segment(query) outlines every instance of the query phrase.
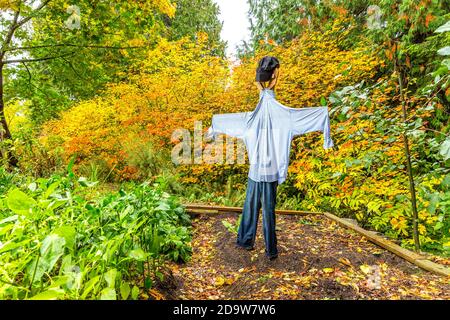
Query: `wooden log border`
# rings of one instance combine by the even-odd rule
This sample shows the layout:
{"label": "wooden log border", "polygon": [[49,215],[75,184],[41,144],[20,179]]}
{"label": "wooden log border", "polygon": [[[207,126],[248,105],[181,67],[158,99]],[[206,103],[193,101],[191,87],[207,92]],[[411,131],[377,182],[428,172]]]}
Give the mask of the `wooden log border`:
{"label": "wooden log border", "polygon": [[[189,213],[197,213],[195,212],[204,213],[210,213],[212,214],[222,212],[228,212],[241,213],[243,208],[241,207],[233,207],[209,205],[193,204],[185,204],[186,211]],[[303,211],[289,210],[278,210],[274,210],[276,214],[288,215],[302,215],[319,214],[323,214],[320,212]]]}
{"label": "wooden log border", "polygon": [[[289,215],[298,215],[303,216],[313,214],[322,215],[344,227],[353,231],[363,236],[370,241],[421,268],[439,275],[449,277],[450,275],[450,268],[446,266],[436,263],[428,259],[424,256],[404,248],[380,236],[374,232],[366,230],[357,225],[328,212],[315,212],[307,211],[285,210],[275,210],[276,214]],[[241,213],[242,211],[242,207],[232,207],[196,204],[184,204],[187,213],[195,215],[202,214],[209,214],[214,215],[222,212]]]}

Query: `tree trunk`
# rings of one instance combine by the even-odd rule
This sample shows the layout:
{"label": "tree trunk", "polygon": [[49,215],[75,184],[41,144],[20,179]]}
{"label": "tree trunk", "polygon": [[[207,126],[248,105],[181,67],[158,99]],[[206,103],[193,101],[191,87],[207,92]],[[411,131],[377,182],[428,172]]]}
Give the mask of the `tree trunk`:
{"label": "tree trunk", "polygon": [[[415,248],[416,252],[420,250],[420,245],[418,227],[418,216],[416,200],[416,196],[414,179],[412,171],[411,160],[407,133],[406,130],[403,134],[404,144],[404,151],[406,156],[406,160],[407,168],[409,179],[409,187],[410,191],[412,208],[413,218],[413,236]],[[394,64],[394,69],[398,75],[398,79],[400,95],[400,99],[402,106],[402,114],[403,120],[406,125],[407,121],[407,112],[403,92],[403,80],[402,75],[400,71],[397,66],[397,60]]]}
{"label": "tree trunk", "polygon": [[0,142],[2,145],[0,150],[3,158],[7,157],[8,163],[11,167],[18,167],[18,159],[14,156],[12,152],[8,152],[4,143],[7,140],[13,139],[7,123],[4,109],[5,109],[3,89],[3,65],[0,61],[0,125],[1,123],[0,130]]}

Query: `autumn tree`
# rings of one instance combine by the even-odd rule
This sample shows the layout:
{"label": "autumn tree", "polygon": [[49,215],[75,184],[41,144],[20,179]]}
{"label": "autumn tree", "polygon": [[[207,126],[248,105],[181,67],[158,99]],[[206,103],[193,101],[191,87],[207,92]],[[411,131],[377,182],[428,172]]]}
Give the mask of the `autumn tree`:
{"label": "autumn tree", "polygon": [[183,37],[188,36],[194,40],[198,32],[206,33],[208,36],[208,43],[213,50],[213,53],[220,55],[224,55],[225,44],[220,36],[222,25],[218,18],[220,10],[219,6],[212,0],[173,0],[176,10],[175,16],[171,18],[165,15],[162,16],[162,20],[167,27],[164,36],[170,40],[178,40]]}
{"label": "autumn tree", "polygon": [[[257,49],[268,40],[271,40],[278,44],[291,40],[301,35],[301,33],[307,30],[323,31],[330,27],[333,21],[343,16],[351,16],[355,19],[354,22],[363,21],[368,1],[366,0],[350,1],[341,1],[323,0],[325,1],[309,0],[248,0],[250,10],[248,14],[250,23],[251,37],[250,43],[245,43],[241,50],[243,53]],[[344,5],[344,2],[350,3],[347,9]]]}
{"label": "autumn tree", "polygon": [[[56,105],[61,105],[65,101],[76,99],[97,86],[99,82],[110,79],[112,73],[107,71],[123,57],[127,55],[127,49],[147,46],[154,37],[154,31],[157,26],[154,22],[155,13],[160,12],[172,17],[176,9],[168,0],[133,1],[80,1],[75,7],[62,0],[29,1],[21,0],[11,0],[1,2],[2,16],[0,22],[1,26],[0,69],[0,105],[1,137],[2,143],[12,138],[4,113],[5,102],[15,98],[25,98],[30,96],[7,92],[12,89],[6,83],[16,78],[30,84],[22,92],[42,92],[41,96],[33,100],[38,113],[46,113],[45,106],[52,105],[52,99],[57,99]],[[18,161],[12,152],[6,152],[7,148],[3,144],[2,153],[3,157],[8,157],[10,165],[16,166]],[[86,77],[93,75],[93,69],[101,77],[96,81]],[[33,82],[47,80],[47,86]],[[84,79],[75,86],[73,79]],[[106,61],[111,62],[98,68],[98,65]],[[61,91],[66,97],[62,98]]]}

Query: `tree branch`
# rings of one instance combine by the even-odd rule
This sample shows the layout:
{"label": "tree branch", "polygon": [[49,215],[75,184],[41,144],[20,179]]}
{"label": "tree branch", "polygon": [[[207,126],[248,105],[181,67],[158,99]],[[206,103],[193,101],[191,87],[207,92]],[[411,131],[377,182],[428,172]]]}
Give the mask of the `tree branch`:
{"label": "tree branch", "polygon": [[[20,27],[26,23],[33,18],[33,14],[32,14],[29,16],[24,18],[18,22],[17,21],[16,29]],[[33,10],[33,13],[35,13],[39,11],[47,5],[51,0],[45,0],[47,1],[43,1],[40,6]]]}
{"label": "tree branch", "polygon": [[81,76],[77,70],[76,70],[71,61],[68,60],[63,57],[60,58],[65,61],[70,67],[73,71],[76,76],[80,79],[83,80],[88,80],[85,77]]}
{"label": "tree branch", "polygon": [[6,47],[8,46],[11,41],[15,31],[17,27],[17,23],[20,13],[20,3],[19,5],[19,9],[15,12],[14,16],[13,21],[9,29],[7,34],[0,51],[0,60],[2,60],[4,55],[6,51]]}
{"label": "tree branch", "polygon": [[32,76],[30,71],[26,63],[24,61],[23,64],[27,71],[28,75],[28,80],[31,85],[32,77]]}
{"label": "tree branch", "polygon": [[123,47],[117,46],[95,45],[79,45],[68,43],[66,44],[41,45],[33,46],[21,47],[11,48],[4,51],[6,51],[30,50],[43,48],[64,47],[88,48],[107,49],[118,49],[116,50],[125,49],[132,49],[143,48],[147,46],[131,46]]}
{"label": "tree branch", "polygon": [[72,52],[70,53],[64,54],[56,56],[52,56],[40,58],[32,59],[25,59],[7,60],[6,60],[0,63],[4,64],[21,63],[23,63],[35,62],[51,60],[59,58],[76,54],[76,52]]}
{"label": "tree branch", "polygon": [[433,132],[441,135],[448,136],[450,135],[443,132],[438,131],[430,128],[425,127],[425,125],[424,125],[420,127],[424,128],[422,129],[424,130]]}
{"label": "tree branch", "polygon": [[32,75],[29,69],[27,64],[24,62],[23,64],[27,71],[28,75],[28,81],[31,87],[32,87],[41,92],[48,98],[50,98],[46,92],[39,87],[33,84],[32,79]]}
{"label": "tree branch", "polygon": [[[3,58],[6,51],[13,37],[15,31],[31,19],[33,18],[33,14],[29,15],[31,16],[26,17],[19,21],[20,12],[20,8],[22,4],[21,0],[18,5],[18,10],[15,12],[14,16],[13,21],[9,29],[0,51],[0,63]],[[47,5],[51,0],[47,0],[43,2],[42,2],[40,6],[33,11],[33,13],[39,11]]]}

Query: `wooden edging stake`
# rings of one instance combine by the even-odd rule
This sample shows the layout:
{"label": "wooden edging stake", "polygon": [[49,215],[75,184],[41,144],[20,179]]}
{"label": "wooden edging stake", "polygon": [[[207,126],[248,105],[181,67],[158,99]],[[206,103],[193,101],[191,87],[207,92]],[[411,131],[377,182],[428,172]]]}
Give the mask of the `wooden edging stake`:
{"label": "wooden edging stake", "polygon": [[[186,208],[188,213],[194,213],[202,211],[201,213],[212,213],[227,212],[242,213],[243,207],[233,207],[209,205],[191,204],[184,204],[185,208]],[[321,212],[302,211],[290,210],[275,210],[275,214],[290,215],[304,215],[317,214],[321,214]]]}
{"label": "wooden edging stake", "polygon": [[450,268],[437,263],[431,261],[426,258],[425,257],[414,252],[406,249],[380,236],[373,232],[364,229],[330,213],[324,211],[323,215],[332,220],[343,226],[352,230],[365,237],[370,241],[380,246],[402,258],[418,266],[421,268],[434,273],[445,276],[450,276]]}
{"label": "wooden edging stake", "polygon": [[[450,276],[450,268],[432,261],[421,255],[406,249],[378,235],[374,232],[366,230],[348,221],[328,212],[316,212],[289,210],[275,210],[276,214],[293,215],[304,215],[315,214],[322,215],[344,227],[352,230],[368,239],[370,241],[421,268],[439,275],[446,276]],[[242,207],[233,207],[215,206],[192,204],[186,204],[185,207],[187,212],[193,214],[217,214],[221,212],[227,212],[242,213]]]}

